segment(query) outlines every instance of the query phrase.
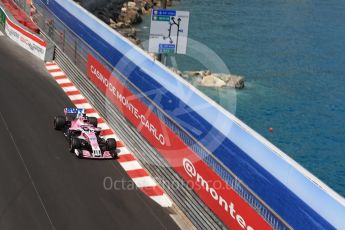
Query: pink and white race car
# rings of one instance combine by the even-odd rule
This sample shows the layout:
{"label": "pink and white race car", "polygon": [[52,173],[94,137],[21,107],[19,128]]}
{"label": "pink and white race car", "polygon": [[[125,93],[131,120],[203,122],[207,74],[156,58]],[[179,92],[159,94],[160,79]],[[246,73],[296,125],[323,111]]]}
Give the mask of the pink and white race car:
{"label": "pink and white race car", "polygon": [[102,159],[113,158],[117,158],[116,141],[114,138],[109,138],[105,140],[101,135],[102,129],[97,127],[98,123],[97,118],[93,117],[87,117],[84,109],[78,108],[65,108],[64,111],[65,116],[56,116],[54,119],[54,129],[63,131],[65,136],[69,142],[69,148],[70,152],[74,153],[79,158],[93,158]]}

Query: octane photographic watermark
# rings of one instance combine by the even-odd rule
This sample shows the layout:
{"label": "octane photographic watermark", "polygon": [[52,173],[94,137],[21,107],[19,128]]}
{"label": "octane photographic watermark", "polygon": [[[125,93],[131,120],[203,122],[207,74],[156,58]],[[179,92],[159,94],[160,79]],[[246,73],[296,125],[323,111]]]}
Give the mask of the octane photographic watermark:
{"label": "octane photographic watermark", "polygon": [[[181,188],[189,190],[193,190],[197,191],[205,188],[205,185],[208,189],[210,187],[216,190],[224,190],[231,189],[228,187],[224,187],[222,182],[219,180],[213,181],[209,181],[203,180],[201,184],[191,180],[187,181],[171,180],[165,180],[158,177],[154,177],[158,184],[165,189],[171,191],[180,191]],[[102,184],[104,190],[109,191],[129,191],[140,190],[133,180],[124,178],[120,179],[115,179],[109,176],[103,179]]]}
{"label": "octane photographic watermark", "polygon": [[108,191],[112,190],[119,191],[125,191],[138,190],[137,186],[135,184],[132,180],[127,180],[123,179],[119,180],[113,179],[112,177],[108,176],[103,179],[103,188]]}

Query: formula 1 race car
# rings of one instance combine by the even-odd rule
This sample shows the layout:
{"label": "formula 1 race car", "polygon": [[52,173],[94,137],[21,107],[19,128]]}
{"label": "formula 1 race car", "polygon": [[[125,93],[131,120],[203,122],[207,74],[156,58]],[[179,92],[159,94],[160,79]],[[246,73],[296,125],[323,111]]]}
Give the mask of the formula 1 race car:
{"label": "formula 1 race car", "polygon": [[101,135],[102,129],[97,127],[98,123],[97,118],[93,117],[89,117],[85,115],[85,110],[80,108],[65,108],[64,111],[65,116],[56,116],[54,119],[54,130],[62,130],[69,143],[69,151],[75,154],[78,158],[95,158],[102,159],[113,158],[117,158],[116,144],[116,140],[113,138],[109,138],[105,140]]}

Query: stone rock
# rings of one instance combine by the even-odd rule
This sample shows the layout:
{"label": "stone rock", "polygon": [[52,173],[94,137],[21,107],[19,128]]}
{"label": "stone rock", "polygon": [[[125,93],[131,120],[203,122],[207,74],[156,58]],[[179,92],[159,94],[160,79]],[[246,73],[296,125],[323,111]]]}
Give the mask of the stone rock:
{"label": "stone rock", "polygon": [[183,73],[189,76],[196,77],[201,77],[205,76],[204,73],[206,71],[186,71]]}
{"label": "stone rock", "polygon": [[133,37],[127,37],[128,40],[132,42],[132,43],[136,45],[140,45],[141,43],[142,42],[138,39]]}
{"label": "stone rock", "polygon": [[170,70],[176,74],[182,77],[183,77],[183,75],[181,71],[174,67],[169,67]]}
{"label": "stone rock", "polygon": [[135,8],[136,7],[136,3],[134,2],[128,2],[127,4],[128,8]]}
{"label": "stone rock", "polygon": [[207,76],[211,75],[211,71],[209,70],[205,70],[207,71],[203,71],[203,75],[206,76]]}
{"label": "stone rock", "polygon": [[125,23],[123,22],[119,22],[116,24],[117,28],[125,28]]}
{"label": "stone rock", "polygon": [[134,28],[130,27],[126,27],[120,28],[118,26],[117,30],[119,33],[123,35],[123,36],[129,38],[127,37],[135,38],[136,36],[136,30]]}
{"label": "stone rock", "polygon": [[148,12],[143,6],[141,9],[141,14],[144,15],[148,14]]}
{"label": "stone rock", "polygon": [[222,80],[212,75],[208,75],[204,77],[203,78],[201,82],[202,85],[208,87],[214,87],[218,88],[225,87],[226,85],[226,83]]}
{"label": "stone rock", "polygon": [[227,82],[227,86],[236,88],[237,89],[243,89],[245,86],[244,79],[241,77],[237,77],[239,78],[229,78],[231,79]]}
{"label": "stone rock", "polygon": [[145,2],[143,7],[145,7],[143,8],[147,11],[153,7],[153,4],[148,2]]}
{"label": "stone rock", "polygon": [[116,22],[112,19],[110,18],[109,22],[109,26],[114,29],[118,28],[116,26]]}
{"label": "stone rock", "polygon": [[230,87],[238,89],[243,89],[245,86],[243,77],[235,75],[218,73],[212,73],[211,71],[207,70],[203,70],[201,71],[187,71],[183,72],[182,76],[187,78],[191,77],[197,80],[193,81],[201,84],[201,85],[209,87]]}
{"label": "stone rock", "polygon": [[243,77],[235,75],[228,74],[230,75],[222,74],[214,74],[215,76],[216,77],[226,82],[226,84],[228,87],[232,87],[238,89],[243,89],[244,87],[244,81]]}
{"label": "stone rock", "polygon": [[120,20],[126,23],[127,24],[131,25],[140,23],[141,21],[142,23],[142,19],[139,13],[135,10],[129,10],[125,13],[122,13],[120,17]]}
{"label": "stone rock", "polygon": [[155,60],[159,59],[158,58],[158,55],[156,53],[148,52],[149,56],[150,56]]}

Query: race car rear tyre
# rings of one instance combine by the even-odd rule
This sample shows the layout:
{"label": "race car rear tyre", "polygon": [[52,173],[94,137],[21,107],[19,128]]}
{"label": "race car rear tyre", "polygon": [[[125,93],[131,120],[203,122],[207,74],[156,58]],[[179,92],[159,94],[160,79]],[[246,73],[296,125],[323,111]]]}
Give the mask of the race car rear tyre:
{"label": "race car rear tyre", "polygon": [[65,127],[66,123],[66,118],[63,116],[57,116],[55,117],[54,118],[54,129],[57,130],[61,130]]}
{"label": "race car rear tyre", "polygon": [[106,147],[108,151],[115,151],[117,147],[116,140],[114,138],[110,138],[106,140]]}
{"label": "race car rear tyre", "polygon": [[98,122],[96,117],[88,117],[88,122],[96,128],[98,126]]}
{"label": "race car rear tyre", "polygon": [[76,148],[77,149],[80,149],[81,143],[79,139],[77,138],[72,137],[70,143],[69,150],[71,153],[75,153]]}

